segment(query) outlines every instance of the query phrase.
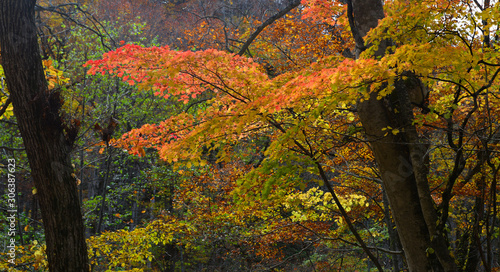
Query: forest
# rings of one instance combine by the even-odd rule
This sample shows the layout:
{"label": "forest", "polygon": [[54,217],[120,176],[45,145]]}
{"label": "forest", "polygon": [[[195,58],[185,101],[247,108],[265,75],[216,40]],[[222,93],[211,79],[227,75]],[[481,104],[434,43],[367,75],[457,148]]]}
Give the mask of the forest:
{"label": "forest", "polygon": [[408,271],[413,272],[500,271],[500,183],[500,1],[485,0],[95,0],[0,0],[0,271],[96,272],[101,271]]}

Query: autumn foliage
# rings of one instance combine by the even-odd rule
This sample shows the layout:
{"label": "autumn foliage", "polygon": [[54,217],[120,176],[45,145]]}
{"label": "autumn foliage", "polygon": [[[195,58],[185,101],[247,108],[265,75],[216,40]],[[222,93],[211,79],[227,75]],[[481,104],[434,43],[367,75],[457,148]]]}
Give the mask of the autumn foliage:
{"label": "autumn foliage", "polygon": [[[183,162],[188,166],[205,165],[202,153],[203,148],[219,152],[219,160],[228,160],[225,145],[233,145],[242,139],[255,137],[258,133],[266,133],[271,140],[264,162],[241,181],[239,191],[246,192],[248,187],[263,183],[263,196],[268,195],[271,187],[278,185],[281,189],[298,186],[302,183],[291,177],[290,173],[315,172],[314,166],[340,168],[351,176],[336,183],[338,175],[334,175],[328,182],[356,187],[358,177],[376,180],[379,174],[371,169],[360,174],[360,168],[354,171],[334,163],[352,141],[362,146],[359,121],[354,113],[357,101],[368,100],[370,90],[377,90],[379,99],[388,99],[397,81],[416,75],[425,87],[431,89],[430,96],[415,108],[415,122],[422,136],[426,137],[434,148],[430,149],[429,179],[433,197],[444,213],[448,213],[452,193],[466,197],[483,195],[485,202],[496,183],[486,182],[488,174],[491,179],[498,168],[492,160],[489,164],[490,171],[480,171],[490,159],[483,157],[481,165],[477,163],[478,156],[492,153],[494,149],[496,111],[490,105],[497,99],[488,92],[496,83],[496,57],[494,49],[476,47],[482,39],[464,39],[459,33],[451,31],[465,18],[468,7],[457,2],[415,5],[409,7],[402,3],[396,2],[386,5],[387,17],[380,22],[378,27],[368,34],[367,43],[374,44],[356,60],[346,58],[332,51],[328,57],[315,55],[319,61],[311,65],[299,65],[299,70],[285,68],[286,73],[270,78],[261,66],[249,59],[225,52],[210,49],[202,51],[178,51],[167,48],[145,48],[129,45],[104,55],[102,60],[89,62],[91,74],[108,71],[143,89],[153,88],[160,97],[173,96],[188,104],[201,94],[209,97],[204,107],[194,114],[188,113],[177,115],[157,125],[148,125],[124,135],[118,144],[138,153],[145,148],[156,148],[162,158],[172,163]],[[390,52],[380,59],[371,58],[380,43],[390,37],[394,46],[387,48]],[[343,159],[360,167],[369,167],[368,155],[347,160],[348,154]],[[311,1],[309,8],[333,11],[337,6],[326,6],[318,1]],[[388,126],[383,133],[397,136],[405,133],[404,128]],[[493,8],[474,14],[483,21],[494,17]],[[463,164],[455,164],[452,171],[443,168],[446,160],[453,165],[453,158],[463,160]],[[328,22],[322,12],[314,16],[306,12],[310,18]],[[440,184],[440,176],[450,176],[445,187]],[[478,127],[490,128],[489,134],[479,133]],[[275,54],[270,47],[261,54]],[[447,135],[448,144],[437,140]],[[279,32],[283,27],[277,24],[273,30]],[[295,53],[300,53],[300,49],[287,47]],[[415,26],[424,25],[436,32]],[[259,43],[255,43],[255,52],[259,52]],[[258,175],[270,175],[262,181]],[[281,198],[291,193],[286,189]],[[463,177],[459,172],[470,173]],[[456,125],[459,130],[449,130]],[[478,190],[471,195],[471,188]]]}
{"label": "autumn foliage", "polygon": [[[431,211],[422,208],[429,245],[422,254],[441,269],[447,265],[443,255],[448,254],[458,271],[497,271],[498,267],[498,172],[500,168],[499,145],[500,96],[498,36],[499,3],[474,4],[462,1],[423,1],[409,5],[406,1],[384,1],[384,17],[362,37],[363,46],[353,36],[352,2],[308,0],[263,30],[244,53],[239,48],[266,19],[260,5],[248,7],[241,1],[212,1],[206,6],[200,1],[179,1],[165,5],[166,28],[180,37],[169,37],[169,45],[145,47],[129,40],[119,47],[83,64],[89,78],[119,78],[122,85],[141,93],[155,95],[150,99],[167,104],[168,112],[152,121],[131,126],[120,136],[96,145],[102,154],[130,152],[135,159],[148,161],[148,169],[140,168],[144,183],[141,206],[148,216],[128,230],[108,231],[89,239],[91,263],[95,268],[140,270],[148,267],[158,270],[193,271],[200,267],[210,270],[288,271],[297,266],[306,271],[345,271],[347,262],[352,271],[374,267],[401,270],[409,263],[400,239],[404,235],[394,216],[394,210],[410,204],[420,207],[420,203],[391,202],[398,194],[387,185],[398,178],[413,179],[420,198],[431,199]],[[383,105],[384,113],[373,112],[373,124],[367,124],[359,109],[377,103]],[[393,155],[397,171],[382,169],[380,161]],[[379,149],[377,145],[400,145],[401,153]],[[431,247],[432,241],[444,241],[444,250]],[[140,192],[133,188],[133,196],[139,199]],[[373,134],[366,129],[379,125]],[[133,4],[124,6],[132,13]],[[49,64],[51,71],[60,73]]]}

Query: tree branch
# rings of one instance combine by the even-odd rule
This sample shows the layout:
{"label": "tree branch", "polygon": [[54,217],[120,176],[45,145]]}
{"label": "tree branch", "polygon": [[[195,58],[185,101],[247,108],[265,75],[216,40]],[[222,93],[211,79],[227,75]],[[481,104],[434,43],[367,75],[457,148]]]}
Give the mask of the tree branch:
{"label": "tree branch", "polygon": [[22,148],[15,148],[4,146],[0,146],[0,149],[3,149],[9,151],[23,151],[26,149]]}
{"label": "tree branch", "polygon": [[290,11],[295,8],[299,6],[301,2],[300,0],[293,0],[287,7],[269,18],[263,23],[254,31],[243,45],[239,52],[237,54],[241,56],[242,56],[251,44],[256,38],[264,29],[264,28],[273,23],[277,20],[282,17]]}
{"label": "tree branch", "polygon": [[11,103],[11,101],[10,96],[6,101],[2,108],[0,110],[0,117],[5,113],[8,107]]}
{"label": "tree branch", "polygon": [[365,50],[366,48],[364,40],[360,33],[360,32],[355,22],[354,17],[353,7],[352,0],[348,0],[347,3],[347,14],[349,23],[353,37],[355,41],[356,46],[359,50],[361,52]]}

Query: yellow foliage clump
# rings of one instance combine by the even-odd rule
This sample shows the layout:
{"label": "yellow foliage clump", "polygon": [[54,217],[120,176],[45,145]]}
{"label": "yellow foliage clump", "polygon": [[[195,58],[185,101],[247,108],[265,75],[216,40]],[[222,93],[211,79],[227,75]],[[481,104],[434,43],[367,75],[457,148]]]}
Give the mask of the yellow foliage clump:
{"label": "yellow foliage clump", "polygon": [[[289,194],[285,207],[293,209],[291,218],[293,222],[298,222],[310,220],[317,221],[330,221],[332,218],[332,211],[337,211],[338,209],[332,199],[332,194],[329,192],[325,192],[317,187],[313,187],[306,192],[297,192]],[[343,197],[339,196],[340,203],[348,213],[355,207],[368,207],[368,203],[366,197],[358,194],[351,194]]]}

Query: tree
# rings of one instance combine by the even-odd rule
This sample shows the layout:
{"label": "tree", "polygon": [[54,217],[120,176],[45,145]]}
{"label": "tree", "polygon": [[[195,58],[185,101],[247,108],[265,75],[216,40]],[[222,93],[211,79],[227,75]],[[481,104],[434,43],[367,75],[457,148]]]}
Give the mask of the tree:
{"label": "tree", "polygon": [[85,235],[76,186],[76,180],[74,176],[70,158],[70,152],[78,130],[78,123],[74,122],[69,125],[64,124],[59,111],[63,102],[58,89],[49,91],[43,68],[37,40],[34,9],[36,1],[32,0],[13,1],[9,0],[2,0],[0,4],[0,43],[2,58],[2,63],[15,114],[24,143],[32,171],[32,175],[38,194],[46,236],[47,250],[50,271],[89,271],[88,258],[85,241]]}
{"label": "tree", "polygon": [[[155,89],[158,96],[167,97],[174,96],[187,103],[199,95],[209,93],[211,98],[194,114],[182,113],[156,125],[146,125],[125,135],[117,143],[137,154],[143,154],[145,148],[156,148],[165,160],[190,167],[206,163],[203,155],[206,150],[217,152],[221,161],[230,159],[226,148],[264,132],[270,141],[263,161],[238,182],[238,194],[248,197],[255,188],[263,189],[259,196],[280,198],[287,195],[286,191],[303,184],[300,174],[313,174],[325,185],[356,240],[376,266],[379,262],[337,195],[342,186],[352,186],[358,177],[383,185],[404,251],[409,271],[473,271],[480,267],[489,272],[495,259],[490,241],[498,229],[497,204],[499,186],[496,181],[499,167],[499,111],[490,105],[498,103],[499,54],[490,32],[500,17],[498,3],[492,6],[487,3],[473,7],[455,0],[406,4],[405,0],[383,3],[377,0],[346,1],[346,5],[334,5],[332,1],[312,0],[303,2],[305,9],[319,11],[311,18],[330,21],[343,15],[344,28],[349,26],[356,44],[354,58],[335,55],[324,58],[309,66],[271,78],[255,60],[211,49],[194,52],[181,52],[167,48],[144,48],[128,45],[104,55],[102,60],[89,62],[91,73],[109,72],[142,89]],[[364,144],[371,149],[370,155],[345,157],[350,147]],[[367,166],[364,174],[350,168],[351,164]],[[333,170],[349,174],[351,178],[345,179]],[[274,197],[271,192],[276,186],[282,188]],[[339,156],[346,162],[335,165]]]}
{"label": "tree", "polygon": [[[423,160],[427,151],[419,145],[420,141],[412,121],[412,105],[410,99],[410,92],[414,89],[421,87],[417,80],[411,78],[407,80],[400,78],[394,84],[394,88],[388,99],[391,103],[387,105],[387,100],[379,99],[380,95],[376,89],[370,93],[370,98],[365,101],[358,103],[359,116],[373,150],[395,220],[402,245],[404,249],[409,268],[413,271],[424,271],[435,270],[456,271],[456,266],[450,255],[442,233],[436,233],[437,213],[434,208],[427,182],[426,167]],[[384,12],[381,0],[363,1],[347,1],[351,29],[356,45],[356,54],[357,58],[368,46],[364,41],[366,34],[378,25],[378,20],[384,18]],[[405,131],[398,135],[384,135],[383,129],[388,127],[402,127]],[[373,57],[379,57],[385,54],[389,41],[382,41]],[[429,254],[429,248],[433,248],[441,264],[432,264],[433,251]]]}

